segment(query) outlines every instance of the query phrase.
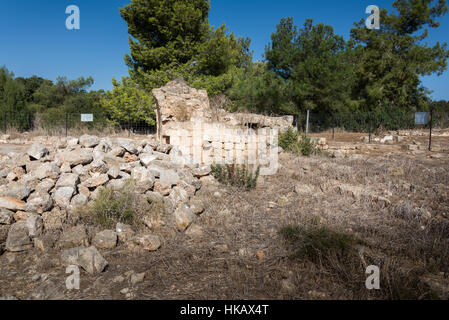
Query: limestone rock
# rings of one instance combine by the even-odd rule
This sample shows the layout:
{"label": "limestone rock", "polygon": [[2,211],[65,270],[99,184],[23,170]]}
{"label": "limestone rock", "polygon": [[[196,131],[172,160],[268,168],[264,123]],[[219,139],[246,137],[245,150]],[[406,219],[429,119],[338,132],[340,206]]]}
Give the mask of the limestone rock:
{"label": "limestone rock", "polygon": [[4,208],[0,208],[0,226],[1,224],[5,225],[9,225],[13,223],[13,212]]}
{"label": "limestone rock", "polygon": [[123,242],[125,242],[132,238],[134,236],[134,232],[131,227],[130,225],[125,224],[121,223],[117,223],[116,228],[116,232],[120,241]]}
{"label": "limestone rock", "polygon": [[11,197],[0,197],[0,208],[3,208],[15,211],[22,210],[24,209],[25,204],[26,203],[22,201]]}
{"label": "limestone rock", "polygon": [[110,249],[116,247],[118,238],[117,233],[111,230],[106,230],[96,234],[93,240],[93,245],[99,248],[108,249]]}
{"label": "limestone rock", "polygon": [[32,190],[30,187],[26,186],[22,186],[18,185],[9,189],[5,192],[4,191],[3,196],[6,196],[14,198],[19,200],[23,200],[29,196]]}
{"label": "limestone rock", "polygon": [[79,246],[88,246],[89,242],[87,232],[85,227],[81,225],[77,225],[79,226],[72,227],[65,231],[63,233],[61,237],[58,242],[58,248],[62,249],[74,247]]}
{"label": "limestone rock", "polygon": [[169,185],[170,187],[176,185],[180,180],[180,178],[176,171],[172,170],[161,170],[160,173],[160,181],[158,181],[162,184]]}
{"label": "limestone rock", "polygon": [[42,234],[44,225],[42,217],[34,215],[29,217],[26,221],[26,222],[28,229],[28,233],[31,238],[37,237],[41,235]]}
{"label": "limestone rock", "polygon": [[140,155],[140,161],[143,166],[147,167],[154,161],[158,159],[157,155],[153,154],[145,153]]}
{"label": "limestone rock", "polygon": [[146,235],[142,235],[136,236],[134,237],[129,245],[129,247],[131,250],[139,248],[144,250],[151,251],[155,251],[159,249],[162,243],[160,237],[156,235],[148,234]]}
{"label": "limestone rock", "polygon": [[196,216],[195,215],[191,209],[186,205],[180,205],[182,206],[178,207],[174,214],[175,220],[176,225],[180,231],[185,231],[190,225],[194,220]]}
{"label": "limestone rock", "polygon": [[39,160],[45,156],[49,153],[48,149],[46,147],[39,143],[33,143],[35,144],[31,145],[27,152],[28,155],[36,160]]}
{"label": "limestone rock", "polygon": [[56,188],[65,187],[70,187],[75,188],[76,186],[79,182],[79,177],[77,174],[73,173],[64,173],[60,175],[60,177],[56,183]]}
{"label": "limestone rock", "polygon": [[70,202],[75,191],[75,187],[62,187],[57,189],[53,196],[53,198],[56,204],[61,208],[68,208],[70,204]]}
{"label": "limestone rock", "polygon": [[89,148],[81,148],[83,149],[68,150],[61,152],[59,156],[59,161],[60,159],[61,163],[67,162],[73,167],[82,164],[82,165],[86,165],[92,162],[93,160],[93,149]]}
{"label": "limestone rock", "polygon": [[57,208],[52,208],[54,209],[50,212],[46,212],[42,214],[43,222],[44,222],[44,226],[46,230],[55,230],[60,229],[64,226],[63,225],[67,218],[67,216],[66,212]]}
{"label": "limestone rock", "polygon": [[78,265],[80,266],[90,274],[101,273],[107,267],[108,263],[102,256],[94,246],[80,250],[78,258]]}
{"label": "limestone rock", "polygon": [[33,245],[29,236],[29,234],[27,222],[21,221],[22,222],[17,222],[12,225],[9,230],[8,235],[6,242],[6,250],[13,252],[17,252],[24,251],[31,249]]}
{"label": "limestone rock", "polygon": [[84,146],[86,148],[92,148],[96,146],[100,143],[100,139],[98,137],[94,136],[86,135],[84,135],[80,137],[79,141],[80,145]]}

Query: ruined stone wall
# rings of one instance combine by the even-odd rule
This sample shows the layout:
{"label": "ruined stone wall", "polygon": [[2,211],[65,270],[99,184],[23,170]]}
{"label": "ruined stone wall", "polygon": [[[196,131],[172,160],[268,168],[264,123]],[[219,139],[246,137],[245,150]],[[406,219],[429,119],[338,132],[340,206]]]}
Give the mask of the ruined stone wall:
{"label": "ruined stone wall", "polygon": [[169,138],[169,143],[177,147],[180,158],[193,164],[210,165],[214,163],[225,164],[247,164],[261,167],[261,175],[266,175],[273,174],[277,167],[278,145],[278,129],[260,128],[261,129],[243,128],[237,128],[223,123],[211,122],[205,122],[200,118],[195,118],[188,122],[172,124],[170,128],[164,132]]}
{"label": "ruined stone wall", "polygon": [[272,174],[275,161],[277,164],[277,140],[279,131],[284,131],[293,124],[293,116],[279,117],[269,117],[255,114],[235,113],[229,113],[222,109],[211,109],[207,92],[188,87],[184,82],[172,81],[164,87],[152,91],[157,103],[157,136],[159,141],[176,146],[179,154],[193,163],[205,165],[216,163],[261,165],[261,174]]}

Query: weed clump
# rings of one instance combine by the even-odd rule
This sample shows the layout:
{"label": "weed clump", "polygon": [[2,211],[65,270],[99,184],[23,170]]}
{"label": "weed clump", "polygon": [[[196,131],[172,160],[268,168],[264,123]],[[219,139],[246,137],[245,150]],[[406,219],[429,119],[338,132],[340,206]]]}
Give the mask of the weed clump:
{"label": "weed clump", "polygon": [[136,192],[136,182],[129,178],[121,189],[115,190],[109,188],[105,188],[99,191],[97,198],[88,205],[78,209],[81,216],[87,221],[105,228],[114,228],[118,222],[132,225],[137,229],[143,228],[145,221],[157,219],[156,220],[164,219],[165,211],[165,203],[150,199]]}
{"label": "weed clump", "polygon": [[214,178],[218,180],[220,183],[229,185],[248,190],[253,189],[257,186],[257,182],[260,172],[260,167],[257,168],[255,172],[249,170],[247,166],[243,165],[234,165],[236,164],[229,165],[213,164],[211,167]]}
{"label": "weed clump", "polygon": [[296,225],[282,227],[281,232],[282,236],[293,245],[295,246],[295,252],[292,257],[302,259],[307,259],[313,262],[316,262],[326,260],[332,255],[343,257],[354,252],[354,246],[360,241],[350,234],[340,233],[332,230],[324,226],[310,227],[308,228]]}

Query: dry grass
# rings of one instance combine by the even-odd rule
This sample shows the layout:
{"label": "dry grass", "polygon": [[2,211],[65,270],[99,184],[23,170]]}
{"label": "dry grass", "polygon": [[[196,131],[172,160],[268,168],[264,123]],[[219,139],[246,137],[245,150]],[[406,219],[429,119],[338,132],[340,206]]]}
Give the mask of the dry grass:
{"label": "dry grass", "polygon": [[[131,253],[123,248],[101,252],[111,265],[106,272],[98,276],[82,275],[83,290],[65,294],[68,299],[98,298],[123,299],[120,290],[130,285],[113,283],[111,279],[130,270],[146,273],[145,281],[131,290],[133,299],[428,299],[447,298],[438,286],[448,288],[449,252],[449,161],[404,155],[362,156],[356,159],[331,159],[323,157],[299,157],[289,154],[281,154],[280,170],[276,176],[260,177],[256,189],[245,191],[221,185],[204,185],[197,196],[205,202],[206,210],[195,222],[204,231],[202,236],[189,237],[166,226],[167,231],[152,230],[164,237],[163,245],[159,251],[141,255]],[[365,288],[366,266],[377,265],[381,271],[380,290],[369,291]],[[16,276],[5,275],[0,282],[0,288],[13,288]],[[286,234],[281,231],[289,225],[291,230]],[[26,263],[19,272],[28,272]]]}

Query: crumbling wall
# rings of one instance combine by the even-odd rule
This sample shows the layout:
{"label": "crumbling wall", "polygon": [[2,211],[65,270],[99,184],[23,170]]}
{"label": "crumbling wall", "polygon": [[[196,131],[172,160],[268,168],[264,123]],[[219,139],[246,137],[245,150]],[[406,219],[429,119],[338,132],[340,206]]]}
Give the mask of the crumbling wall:
{"label": "crumbling wall", "polygon": [[229,113],[222,109],[212,110],[209,101],[206,91],[190,88],[184,82],[172,81],[164,87],[152,91],[157,103],[157,136],[160,141],[176,146],[183,157],[194,163],[208,165],[214,163],[222,163],[251,164],[265,166],[261,170],[262,174],[270,174],[273,170],[274,161],[277,163],[277,136],[279,131],[284,131],[291,127],[293,122],[293,116],[277,117],[269,117],[257,114]]}

